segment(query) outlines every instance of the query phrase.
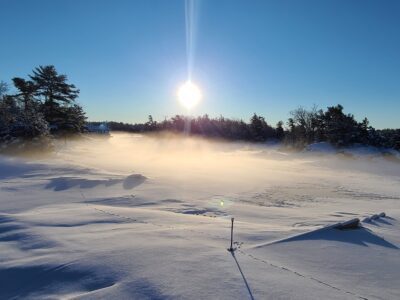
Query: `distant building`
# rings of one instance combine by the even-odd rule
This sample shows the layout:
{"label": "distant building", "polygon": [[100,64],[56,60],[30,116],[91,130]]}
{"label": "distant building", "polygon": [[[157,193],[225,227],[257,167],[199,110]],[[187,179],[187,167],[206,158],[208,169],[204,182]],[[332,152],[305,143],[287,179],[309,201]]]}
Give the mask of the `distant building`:
{"label": "distant building", "polygon": [[105,134],[109,134],[109,130],[110,131],[108,126],[107,123],[88,123],[86,127],[87,127],[87,131],[90,133]]}

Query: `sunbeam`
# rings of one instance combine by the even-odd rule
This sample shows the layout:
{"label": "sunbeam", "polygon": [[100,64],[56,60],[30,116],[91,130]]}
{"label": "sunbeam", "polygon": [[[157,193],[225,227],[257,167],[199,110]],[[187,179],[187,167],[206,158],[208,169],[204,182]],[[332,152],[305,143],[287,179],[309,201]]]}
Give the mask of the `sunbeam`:
{"label": "sunbeam", "polygon": [[188,80],[191,80],[193,71],[194,63],[195,39],[196,28],[197,18],[197,1],[193,0],[185,0],[185,11],[186,33],[186,46],[187,68],[187,72]]}

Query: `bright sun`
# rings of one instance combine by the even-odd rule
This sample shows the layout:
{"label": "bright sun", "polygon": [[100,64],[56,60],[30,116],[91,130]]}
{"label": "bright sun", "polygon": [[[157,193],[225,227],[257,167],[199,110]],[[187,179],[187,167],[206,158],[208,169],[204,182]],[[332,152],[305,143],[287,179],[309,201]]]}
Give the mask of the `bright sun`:
{"label": "bright sun", "polygon": [[182,105],[188,109],[189,110],[195,106],[201,100],[202,96],[200,89],[195,84],[190,81],[186,81],[178,90],[178,98]]}

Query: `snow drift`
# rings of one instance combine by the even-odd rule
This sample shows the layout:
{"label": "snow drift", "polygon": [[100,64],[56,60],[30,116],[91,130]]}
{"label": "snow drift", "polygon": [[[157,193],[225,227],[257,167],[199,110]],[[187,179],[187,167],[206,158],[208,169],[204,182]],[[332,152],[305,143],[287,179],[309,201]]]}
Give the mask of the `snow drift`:
{"label": "snow drift", "polygon": [[[339,154],[315,155],[311,153],[286,153],[273,146],[218,142],[194,138],[114,134],[109,138],[91,138],[56,143],[56,154],[34,160],[0,157],[0,299],[24,298],[37,299],[68,298],[87,299],[110,298],[149,299],[251,299],[340,299],[369,298],[399,299],[400,295],[397,287],[400,267],[399,202],[400,165],[379,155],[350,159]],[[371,218],[360,229],[339,231],[325,226],[354,218],[362,219]],[[231,217],[235,217],[234,239],[237,250],[233,256],[228,252]],[[385,210],[385,217],[369,218]]]}

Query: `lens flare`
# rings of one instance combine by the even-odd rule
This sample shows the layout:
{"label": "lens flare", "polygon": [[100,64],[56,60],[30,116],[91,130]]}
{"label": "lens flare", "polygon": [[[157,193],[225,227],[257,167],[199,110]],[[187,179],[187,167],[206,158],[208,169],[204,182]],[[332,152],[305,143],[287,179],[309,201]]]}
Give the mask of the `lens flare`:
{"label": "lens flare", "polygon": [[200,90],[197,85],[196,85],[190,81],[188,81],[182,85],[178,90],[178,98],[180,102],[183,106],[189,110],[193,108],[194,106],[198,104],[202,97],[202,94]]}

